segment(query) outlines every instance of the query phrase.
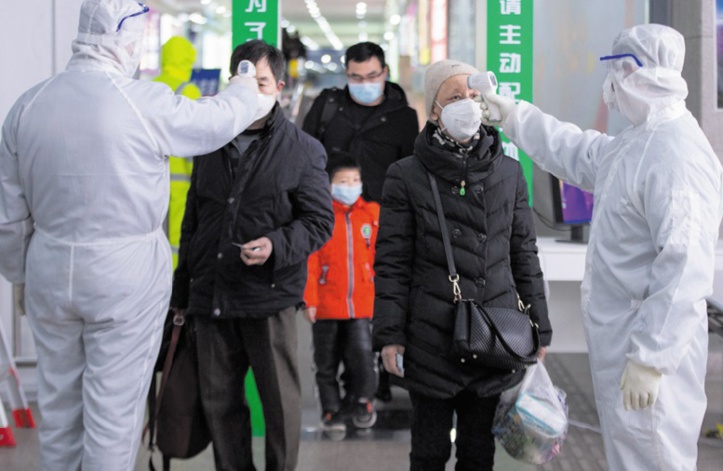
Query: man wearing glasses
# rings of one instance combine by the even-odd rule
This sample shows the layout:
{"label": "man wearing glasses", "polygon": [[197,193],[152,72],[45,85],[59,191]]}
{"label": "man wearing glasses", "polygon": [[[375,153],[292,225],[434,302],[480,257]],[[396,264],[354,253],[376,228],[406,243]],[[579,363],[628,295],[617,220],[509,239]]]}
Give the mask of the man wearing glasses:
{"label": "man wearing glasses", "polygon": [[[303,123],[303,130],[320,140],[329,155],[340,152],[346,152],[359,162],[364,183],[362,197],[367,201],[381,202],[382,188],[388,167],[399,159],[412,155],[415,140],[420,131],[416,111],[409,106],[404,92],[400,86],[387,80],[389,72],[382,47],[372,42],[361,42],[348,48],[345,54],[346,70],[348,85],[343,89],[332,88],[323,90],[313,104]],[[380,365],[377,397],[385,401],[391,401],[389,377]],[[334,166],[334,162],[328,161],[327,169]],[[344,398],[346,402],[354,398]]]}
{"label": "man wearing glasses", "polygon": [[500,108],[505,134],[543,169],[595,195],[595,205],[582,290],[583,317],[595,394],[609,470],[692,470],[696,468],[697,442],[706,408],[705,382],[708,341],[706,298],[712,294],[716,247],[723,206],[723,170],[707,139],[692,114],[686,108],[687,85],[681,74],[685,55],[684,36],[668,26],[651,24],[636,26],[620,33],[613,43],[612,55],[601,57],[609,72],[603,86],[603,99],[610,109],[619,111],[633,124],[615,137],[559,121],[528,103],[515,104],[510,98],[487,95],[487,100]]}
{"label": "man wearing glasses", "polygon": [[132,80],[141,58],[142,37],[148,8],[132,0],[85,0],[82,4],[77,38],[72,43],[73,54],[65,70],[24,93],[11,109],[3,125],[0,146],[0,273],[15,284],[25,283],[26,312],[34,337],[38,360],[38,401],[42,419],[39,432],[42,471],[68,470],[129,471],[135,467],[151,373],[157,357],[171,291],[171,250],[162,228],[169,197],[168,155],[199,156],[222,146],[253,123],[258,103],[258,86],[255,77],[233,77],[231,86],[214,97],[196,101],[174,94],[165,84]]}
{"label": "man wearing glasses", "polygon": [[417,113],[408,105],[406,97],[400,86],[387,80],[389,71],[385,61],[384,53],[380,46],[371,42],[361,42],[347,49],[345,56],[348,85],[343,89],[324,89],[312,106],[303,123],[303,130],[320,140],[329,155],[341,151],[347,152],[359,161],[364,181],[363,196],[366,201],[381,202],[381,191],[387,169],[393,162],[412,154],[414,141],[419,132]]}

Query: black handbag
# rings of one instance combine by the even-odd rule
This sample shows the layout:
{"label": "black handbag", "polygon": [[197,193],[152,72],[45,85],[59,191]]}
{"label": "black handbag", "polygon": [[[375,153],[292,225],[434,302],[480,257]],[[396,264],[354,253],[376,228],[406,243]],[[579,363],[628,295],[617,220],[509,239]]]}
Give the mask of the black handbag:
{"label": "black handbag", "polygon": [[455,320],[451,353],[453,357],[462,362],[496,369],[513,370],[521,369],[536,362],[539,345],[539,336],[538,327],[528,315],[529,306],[525,307],[518,295],[518,310],[506,308],[480,306],[474,299],[463,299],[459,282],[460,278],[456,270],[450,241],[435,176],[428,172],[428,176],[432,190],[442,236],[449,273],[449,279],[453,289],[455,308]]}
{"label": "black handbag", "polygon": [[148,423],[150,459],[149,464],[151,471],[156,471],[152,459],[156,445],[163,455],[163,470],[170,470],[170,458],[188,459],[200,453],[207,447],[211,440],[201,401],[197,359],[195,334],[189,320],[184,314],[170,310],[167,316],[161,350],[156,366],[162,373],[160,387],[156,395],[155,375],[154,371],[149,396],[149,419]]}

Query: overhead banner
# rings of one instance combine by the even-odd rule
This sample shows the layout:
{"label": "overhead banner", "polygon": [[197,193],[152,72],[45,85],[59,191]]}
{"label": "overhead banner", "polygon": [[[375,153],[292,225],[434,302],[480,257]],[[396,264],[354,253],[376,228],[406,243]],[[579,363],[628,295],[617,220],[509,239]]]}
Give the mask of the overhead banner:
{"label": "overhead banner", "polygon": [[281,46],[280,31],[280,0],[233,0],[232,19],[233,47],[253,39],[260,39],[270,44],[280,48]]}
{"label": "overhead banner", "polygon": [[[533,0],[488,0],[487,25],[487,70],[493,71],[497,75],[498,86],[497,93],[514,99],[532,102],[533,96]],[[532,205],[533,185],[533,162],[503,135],[502,138],[505,154],[520,160],[528,186],[529,199]]]}

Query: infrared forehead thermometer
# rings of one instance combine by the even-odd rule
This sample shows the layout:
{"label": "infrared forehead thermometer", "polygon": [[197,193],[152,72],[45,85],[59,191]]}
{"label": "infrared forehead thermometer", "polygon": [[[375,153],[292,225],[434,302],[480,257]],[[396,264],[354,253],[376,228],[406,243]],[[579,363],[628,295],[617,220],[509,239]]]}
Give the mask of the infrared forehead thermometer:
{"label": "infrared forehead thermometer", "polygon": [[482,73],[473,74],[468,77],[468,87],[480,91],[482,98],[487,105],[489,113],[489,121],[494,122],[501,121],[501,114],[498,106],[487,101],[485,97],[488,93],[495,93],[498,85],[495,74],[491,71],[481,72]]}
{"label": "infrared forehead thermometer", "polygon": [[242,77],[256,77],[256,69],[253,63],[247,60],[244,60],[239,63],[237,70],[238,75]]}

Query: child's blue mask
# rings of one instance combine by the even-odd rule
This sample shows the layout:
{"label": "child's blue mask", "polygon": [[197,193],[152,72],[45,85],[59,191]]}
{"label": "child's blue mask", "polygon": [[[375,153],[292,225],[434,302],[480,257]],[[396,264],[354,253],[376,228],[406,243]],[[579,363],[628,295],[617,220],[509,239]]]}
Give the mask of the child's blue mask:
{"label": "child's blue mask", "polygon": [[354,204],[360,196],[362,192],[362,183],[353,186],[332,184],[331,189],[331,195],[333,199],[343,204],[350,206]]}

